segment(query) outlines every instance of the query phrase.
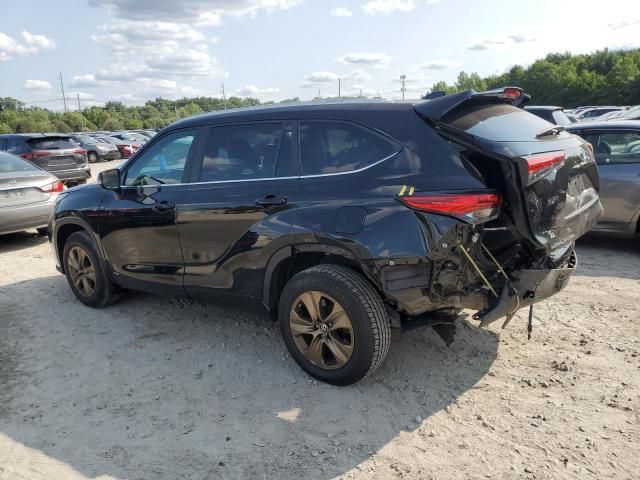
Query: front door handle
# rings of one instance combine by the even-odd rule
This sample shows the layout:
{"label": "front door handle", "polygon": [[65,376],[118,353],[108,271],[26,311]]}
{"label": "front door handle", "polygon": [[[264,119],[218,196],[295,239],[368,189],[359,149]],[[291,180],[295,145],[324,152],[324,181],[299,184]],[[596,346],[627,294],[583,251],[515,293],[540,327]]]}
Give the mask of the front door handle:
{"label": "front door handle", "polygon": [[165,212],[171,211],[175,209],[175,203],[165,201],[161,201],[161,202],[155,204],[152,208],[154,211],[162,213]]}
{"label": "front door handle", "polygon": [[274,195],[267,195],[261,199],[256,200],[255,203],[257,206],[261,206],[266,208],[270,207],[279,206],[285,205],[287,203],[287,199],[282,197],[277,197]]}

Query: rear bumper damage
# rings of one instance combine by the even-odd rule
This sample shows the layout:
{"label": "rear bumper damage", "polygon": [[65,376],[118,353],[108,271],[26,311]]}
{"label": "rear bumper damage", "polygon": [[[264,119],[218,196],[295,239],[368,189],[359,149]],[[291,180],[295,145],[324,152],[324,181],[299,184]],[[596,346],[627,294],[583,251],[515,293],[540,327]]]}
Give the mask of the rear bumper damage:
{"label": "rear bumper damage", "polygon": [[538,270],[524,269],[509,273],[509,280],[506,280],[499,296],[491,305],[473,315],[473,319],[481,321],[480,327],[488,325],[504,317],[506,326],[516,312],[522,308],[541,301],[561,291],[568,283],[577,266],[577,256],[573,251],[563,268]]}

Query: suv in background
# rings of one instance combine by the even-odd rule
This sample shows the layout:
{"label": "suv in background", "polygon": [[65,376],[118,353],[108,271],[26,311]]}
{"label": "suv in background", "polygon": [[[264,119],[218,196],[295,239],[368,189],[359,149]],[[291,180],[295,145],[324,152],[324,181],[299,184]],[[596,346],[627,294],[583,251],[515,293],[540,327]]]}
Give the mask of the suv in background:
{"label": "suv in background", "polygon": [[572,123],[571,119],[565,114],[563,108],[558,106],[526,106],[525,110],[551,123],[562,126],[566,126]]}
{"label": "suv in background", "polygon": [[91,176],[91,172],[87,157],[87,151],[74,142],[70,136],[62,134],[32,133],[23,133],[21,134],[8,134],[0,135],[0,150],[19,156],[52,173],[66,184],[78,184],[85,183]]}
{"label": "suv in background", "polygon": [[70,138],[87,151],[87,156],[89,163],[94,163],[101,161],[117,160],[121,158],[118,148],[114,145],[100,141],[96,138],[86,135],[74,135],[76,134],[70,136]]}
{"label": "suv in background", "polygon": [[417,103],[376,101],[283,105],[205,114],[181,120],[160,132],[121,167],[103,172],[98,183],[61,194],[50,223],[57,265],[79,301],[97,309],[113,302],[120,288],[199,298],[232,298],[264,305],[279,322],[287,349],[298,364],[312,376],[332,384],[349,385],[378,369],[390,348],[390,328],[445,324],[450,329],[461,308],[475,309],[474,319],[484,326],[505,316],[508,323],[518,310],[543,300],[563,289],[576,268],[574,242],[595,224],[603,211],[598,196],[598,173],[591,149],[585,141],[521,109],[523,90],[511,88],[483,93],[469,91]]}

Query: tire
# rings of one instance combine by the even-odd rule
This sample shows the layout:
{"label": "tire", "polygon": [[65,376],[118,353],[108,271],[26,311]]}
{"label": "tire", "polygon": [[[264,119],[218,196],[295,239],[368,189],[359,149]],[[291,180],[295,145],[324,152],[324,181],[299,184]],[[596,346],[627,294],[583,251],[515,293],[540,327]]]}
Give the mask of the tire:
{"label": "tire", "polygon": [[[117,300],[116,289],[105,271],[95,246],[91,238],[88,233],[83,231],[71,234],[65,244],[63,254],[63,263],[67,279],[72,291],[79,300],[86,305],[95,308],[102,308],[107,306]],[[75,255],[80,251],[85,253],[88,263],[83,257],[82,266],[82,271],[88,271],[87,264],[93,268],[93,281],[88,273],[79,286],[74,280],[74,272],[78,272],[80,269],[74,267],[74,259],[78,264],[78,257]],[[91,286],[93,283],[93,289],[86,287],[83,291],[83,286]]]}
{"label": "tire", "polygon": [[93,152],[89,152],[87,157],[90,164],[91,163],[96,163],[99,159],[97,153]]}
{"label": "tire", "polygon": [[[326,383],[342,386],[354,384],[374,372],[382,363],[388,353],[391,335],[389,318],[380,295],[360,274],[349,268],[338,265],[319,265],[303,271],[294,276],[285,286],[279,301],[278,320],[285,344],[297,364],[311,376]],[[310,310],[306,308],[307,302],[319,296],[320,300],[312,302],[318,306],[315,310],[321,321],[313,322]],[[339,306],[345,314],[352,329],[335,327],[346,323]],[[320,355],[309,353],[317,342],[326,342],[314,350]],[[340,314],[341,321],[330,321]],[[339,355],[333,355],[337,345]],[[319,359],[314,362],[307,357]],[[308,334],[307,329],[313,330]]]}
{"label": "tire", "polygon": [[36,229],[39,235],[44,236],[48,236],[49,229],[47,228],[49,227],[42,227]]}

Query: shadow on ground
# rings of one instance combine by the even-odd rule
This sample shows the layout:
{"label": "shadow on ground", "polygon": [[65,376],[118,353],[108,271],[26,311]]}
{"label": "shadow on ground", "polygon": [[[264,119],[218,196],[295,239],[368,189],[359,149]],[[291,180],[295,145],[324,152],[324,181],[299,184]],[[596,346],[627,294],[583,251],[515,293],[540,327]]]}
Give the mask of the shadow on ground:
{"label": "shadow on ground", "polygon": [[25,249],[32,248],[47,242],[48,240],[46,236],[39,235],[33,230],[4,235],[0,235],[0,253],[16,252]]}
{"label": "shadow on ground", "polygon": [[477,331],[462,320],[455,343],[447,349],[431,329],[395,334],[387,361],[373,376],[350,388],[338,388],[312,382],[295,364],[286,351],[275,325],[232,309],[144,295],[131,295],[106,310],[90,310],[73,299],[62,275],[7,285],[0,292],[3,316],[0,326],[1,369],[0,374],[0,432],[16,443],[39,451],[54,462],[62,462],[80,474],[91,478],[106,474],[118,478],[329,478],[351,470],[405,430],[417,429],[418,422],[445,408],[485,376],[497,356],[498,336],[488,331]]}

